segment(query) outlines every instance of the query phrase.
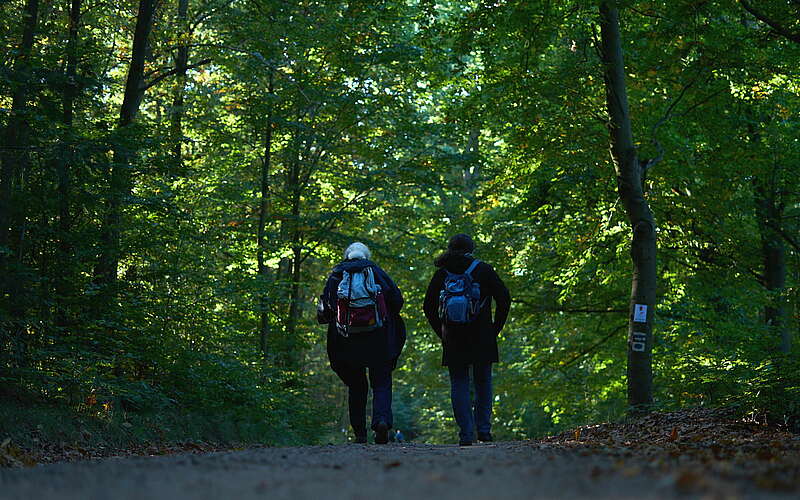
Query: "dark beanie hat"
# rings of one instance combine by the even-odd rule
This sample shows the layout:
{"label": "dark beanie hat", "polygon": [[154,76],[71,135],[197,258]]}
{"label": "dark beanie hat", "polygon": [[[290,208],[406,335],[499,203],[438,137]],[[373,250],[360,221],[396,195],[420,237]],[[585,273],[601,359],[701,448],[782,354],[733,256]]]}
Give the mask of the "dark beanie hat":
{"label": "dark beanie hat", "polygon": [[448,243],[448,251],[455,254],[461,254],[472,253],[475,248],[474,242],[469,235],[462,233],[461,234],[457,234],[451,237]]}
{"label": "dark beanie hat", "polygon": [[460,256],[472,253],[475,247],[474,241],[472,239],[469,235],[461,233],[453,236],[449,239],[447,250],[436,258],[434,261],[434,266],[441,267],[445,265],[451,257]]}

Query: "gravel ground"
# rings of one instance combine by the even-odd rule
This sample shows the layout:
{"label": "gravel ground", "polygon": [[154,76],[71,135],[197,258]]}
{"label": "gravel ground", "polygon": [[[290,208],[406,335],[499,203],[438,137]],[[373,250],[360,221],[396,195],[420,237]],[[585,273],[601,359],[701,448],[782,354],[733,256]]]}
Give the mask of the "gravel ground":
{"label": "gravel ground", "polygon": [[621,463],[619,458],[578,449],[566,449],[530,442],[512,442],[471,446],[406,444],[313,446],[284,448],[261,448],[232,452],[112,459],[45,465],[24,469],[0,469],[0,499],[171,499],[346,499],[408,499],[425,498],[446,499],[619,498],[643,499],[658,498],[797,498],[795,493],[757,491],[754,485],[721,479],[705,480],[694,471],[689,482],[686,471],[640,467],[633,462]]}

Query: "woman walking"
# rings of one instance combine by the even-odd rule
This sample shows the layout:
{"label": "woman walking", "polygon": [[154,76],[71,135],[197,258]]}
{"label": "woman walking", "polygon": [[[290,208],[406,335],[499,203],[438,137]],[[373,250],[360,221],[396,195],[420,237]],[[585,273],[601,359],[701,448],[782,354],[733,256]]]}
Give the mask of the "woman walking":
{"label": "woman walking", "polygon": [[[473,257],[475,246],[471,237],[465,234],[457,234],[449,240],[447,250],[434,261],[437,270],[429,283],[424,303],[424,312],[432,328],[442,341],[443,351],[442,365],[448,367],[451,385],[451,398],[454,415],[459,428],[459,445],[472,445],[476,429],[478,441],[492,441],[491,428],[492,398],[492,363],[498,362],[497,337],[505,324],[509,311],[511,301],[509,291],[492,266]],[[470,394],[470,366],[475,390],[474,412]],[[496,304],[496,311],[492,319],[492,298]]]}
{"label": "woman walking", "polygon": [[389,276],[376,264],[370,260],[371,254],[366,245],[356,242],[347,247],[344,253],[344,261],[335,266],[327,281],[321,299],[319,311],[319,321],[328,324],[327,335],[327,351],[331,367],[348,388],[348,404],[350,421],[357,443],[367,443],[367,433],[365,411],[370,385],[373,393],[371,429],[375,432],[375,444],[387,444],[388,432],[393,426],[392,403],[392,374],[406,339],[405,325],[399,314],[404,302],[401,292]]}

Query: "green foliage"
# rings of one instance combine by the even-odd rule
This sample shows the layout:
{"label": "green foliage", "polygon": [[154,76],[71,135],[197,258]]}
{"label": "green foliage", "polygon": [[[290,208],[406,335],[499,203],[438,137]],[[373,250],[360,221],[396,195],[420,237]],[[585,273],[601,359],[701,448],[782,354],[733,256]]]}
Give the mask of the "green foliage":
{"label": "green foliage", "polygon": [[[395,375],[395,419],[408,438],[451,443],[455,430],[438,340],[427,326],[420,309],[435,257],[452,233],[467,231],[477,237],[479,257],[493,264],[511,289],[514,302],[495,371],[495,434],[501,439],[532,437],[625,414],[625,333],[630,295],[629,223],[619,202],[608,151],[602,68],[595,48],[597,12],[592,2],[363,2],[189,1],[190,32],[178,18],[176,1],[159,7],[145,70],[150,80],[173,69],[176,47],[186,43],[193,64],[184,87],[172,73],[147,89],[135,124],[116,128],[129,58],[136,2],[85,9],[78,32],[74,122],[63,119],[69,15],[66,3],[42,6],[28,74],[16,65],[23,29],[22,0],[3,3],[0,28],[0,124],[7,133],[17,110],[26,120],[24,143],[12,144],[4,133],[0,156],[21,168],[13,181],[9,244],[0,249],[0,377],[8,423],[29,407],[54,434],[59,415],[74,415],[102,433],[134,439],[212,439],[287,443],[344,441],[347,427],[344,388],[327,367],[323,330],[312,320],[316,297],[346,243],[363,240],[404,292],[409,339]],[[668,408],[735,403],[780,422],[798,422],[798,347],[778,355],[781,334],[797,337],[800,213],[798,65],[800,45],[780,36],[732,1],[699,2],[621,2],[630,107],[641,157],[664,159],[648,172],[645,188],[658,225],[659,279],[654,358],[657,405]],[[112,288],[95,279],[115,168],[128,168],[133,186],[123,199],[119,278]],[[775,19],[786,18],[784,2],[758,2]],[[783,269],[783,286],[769,285],[767,261]],[[113,164],[119,149],[133,153],[130,165]],[[23,108],[12,97],[21,84],[29,90]],[[173,137],[173,121],[179,110],[183,137]],[[259,249],[257,235],[262,222],[265,245]],[[782,250],[782,266],[769,248]]]}

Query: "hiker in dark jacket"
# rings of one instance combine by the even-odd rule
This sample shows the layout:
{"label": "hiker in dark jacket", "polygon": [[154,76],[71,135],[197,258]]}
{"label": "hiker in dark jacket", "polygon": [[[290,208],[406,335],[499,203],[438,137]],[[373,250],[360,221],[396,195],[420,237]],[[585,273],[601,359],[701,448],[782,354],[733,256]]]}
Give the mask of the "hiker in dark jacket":
{"label": "hiker in dark jacket", "polygon": [[[367,434],[365,413],[369,387],[371,385],[373,397],[371,429],[375,431],[375,443],[382,444],[388,443],[388,432],[393,423],[391,404],[392,400],[392,374],[406,339],[405,325],[399,314],[404,302],[401,292],[389,276],[376,264],[370,260],[371,254],[366,245],[356,242],[347,247],[344,254],[345,260],[336,266],[327,280],[321,300],[323,315],[328,322],[327,335],[327,351],[331,367],[348,388],[348,401],[350,421],[358,443],[367,443]],[[367,267],[371,267],[375,283],[380,287],[388,312],[386,320],[380,328],[364,332],[348,332],[337,325],[337,292],[345,271],[351,275],[362,272]]]}
{"label": "hiker in dark jacket", "polygon": [[[434,265],[438,268],[429,284],[424,301],[424,312],[432,328],[442,341],[443,351],[442,365],[448,367],[451,384],[451,399],[455,418],[460,428],[459,445],[472,445],[476,426],[478,441],[492,441],[491,428],[492,394],[492,363],[498,362],[497,336],[504,327],[510,308],[511,301],[509,291],[490,264],[478,261],[473,256],[474,242],[467,234],[457,234],[450,239],[447,250],[435,260]],[[471,269],[470,278],[480,284],[479,312],[472,320],[464,324],[445,324],[440,317],[440,294],[449,273],[462,274]],[[470,395],[470,367],[472,367],[475,390],[474,415]],[[497,306],[492,318],[492,298]]]}

